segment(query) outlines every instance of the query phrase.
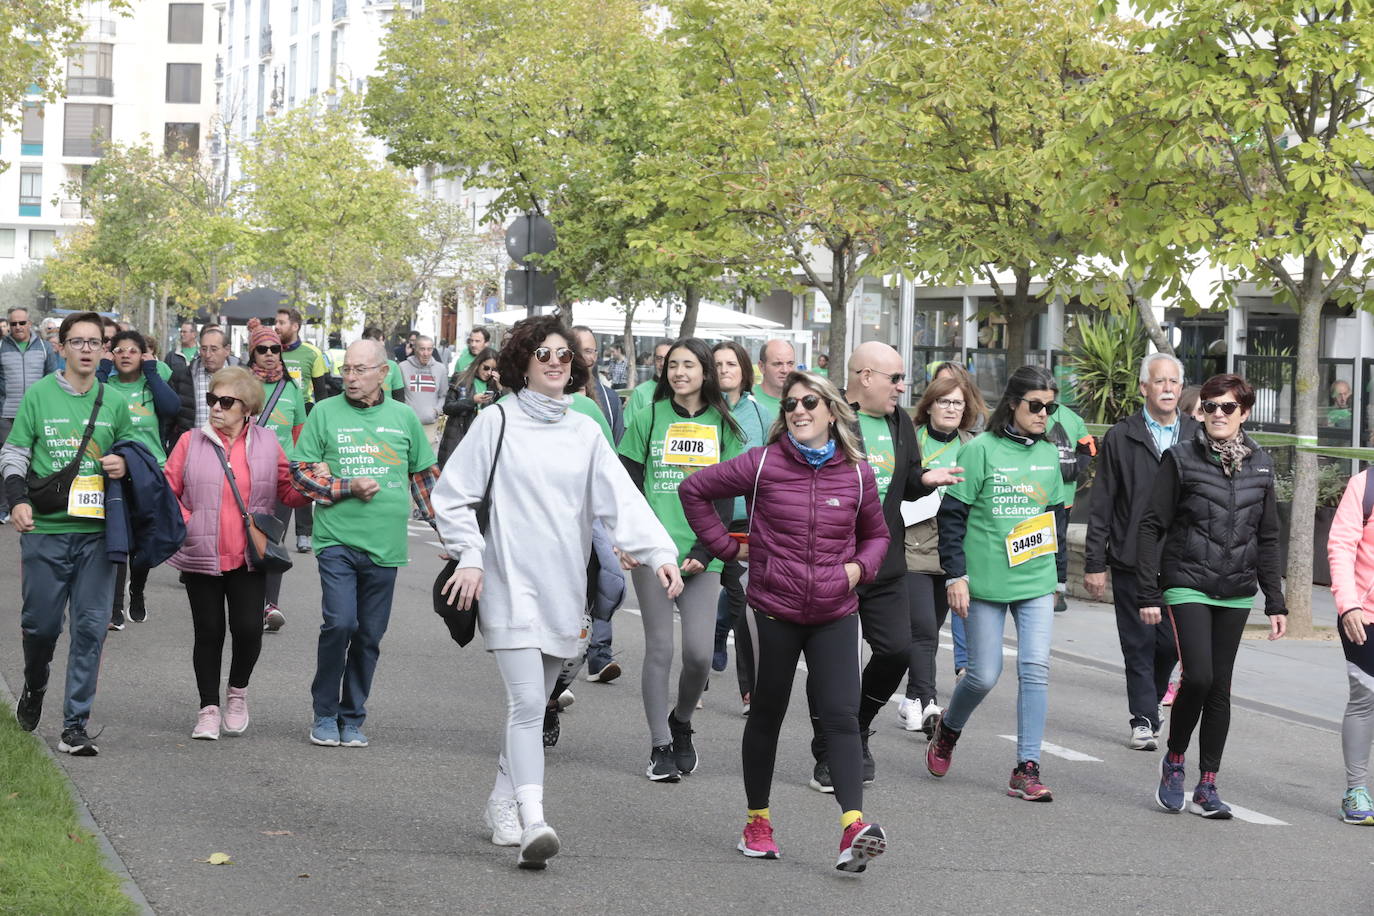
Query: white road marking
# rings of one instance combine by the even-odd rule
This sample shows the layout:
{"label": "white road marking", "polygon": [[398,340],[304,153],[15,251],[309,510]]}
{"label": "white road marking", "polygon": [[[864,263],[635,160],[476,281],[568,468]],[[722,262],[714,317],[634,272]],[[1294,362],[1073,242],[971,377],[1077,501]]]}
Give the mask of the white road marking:
{"label": "white road marking", "polygon": [[1238,819],[1259,825],[1270,826],[1290,826],[1286,822],[1235,804],[1228,802],[1231,808],[1233,816]]}
{"label": "white road marking", "polygon": [[[1048,742],[1042,741],[1041,749],[1045,752],[1072,762],[1103,762],[1100,758],[1070,749]],[[1001,735],[1001,737],[1014,743],[1018,740],[1016,735]]]}
{"label": "white road marking", "polygon": [[[1017,651],[1015,648],[1004,645],[1002,649],[1002,653],[1004,657],[1016,657]],[[940,643],[938,648],[953,652],[954,648],[953,643]]]}

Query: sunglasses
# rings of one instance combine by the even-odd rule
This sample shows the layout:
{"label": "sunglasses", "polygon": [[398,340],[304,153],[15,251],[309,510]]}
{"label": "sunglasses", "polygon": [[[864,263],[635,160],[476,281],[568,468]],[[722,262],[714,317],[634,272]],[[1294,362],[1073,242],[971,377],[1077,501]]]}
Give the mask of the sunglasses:
{"label": "sunglasses", "polygon": [[865,367],[853,370],[857,374],[861,374],[865,372],[874,373],[889,380],[892,385],[898,385],[905,381],[907,375],[903,372],[893,373],[884,373],[878,372],[870,367]]}
{"label": "sunglasses", "polygon": [[29,324],[29,320],[13,320],[9,321],[11,327],[20,326],[25,326]]}
{"label": "sunglasses", "polygon": [[784,413],[790,413],[794,411],[799,404],[805,409],[809,411],[814,410],[820,405],[821,399],[818,395],[810,394],[799,399],[795,397],[787,397],[781,403],[782,408]]}
{"label": "sunglasses", "polygon": [[559,363],[566,364],[571,363],[573,356],[572,350],[566,347],[560,347],[555,350],[548,347],[539,347],[534,350],[534,354],[535,359],[542,363],[546,363],[550,362],[551,358],[556,357]]}
{"label": "sunglasses", "polygon": [[1019,402],[1025,404],[1031,414],[1037,415],[1043,411],[1048,415],[1052,415],[1058,410],[1060,405],[1056,402],[1045,403],[1037,400],[1018,399]]}
{"label": "sunglasses", "polygon": [[206,393],[206,400],[207,406],[212,407],[218,404],[222,410],[230,410],[236,403],[241,404],[245,403],[240,399],[229,396],[218,396],[212,393]]}
{"label": "sunglasses", "polygon": [[1219,409],[1228,417],[1234,414],[1241,406],[1238,402],[1234,401],[1226,402],[1218,402],[1209,400],[1202,402],[1201,407],[1205,415],[1212,415]]}
{"label": "sunglasses", "polygon": [[265,355],[269,353],[280,354],[283,349],[281,345],[257,345],[254,349],[256,354],[261,355]]}

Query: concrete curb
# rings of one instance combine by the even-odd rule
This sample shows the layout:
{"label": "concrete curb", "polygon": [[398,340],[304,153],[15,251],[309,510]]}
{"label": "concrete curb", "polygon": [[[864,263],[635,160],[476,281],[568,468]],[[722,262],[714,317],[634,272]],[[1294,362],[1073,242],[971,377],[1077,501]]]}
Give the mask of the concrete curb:
{"label": "concrete curb", "polygon": [[[126,865],[103,830],[97,823],[78,788],[56,758],[48,744],[35,736],[64,779],[76,807],[79,825],[91,832],[100,846],[107,868],[121,880],[121,889],[143,916],[156,916],[155,912],[137,885]],[[4,677],[0,673],[0,701],[12,710],[18,700],[10,690]]]}

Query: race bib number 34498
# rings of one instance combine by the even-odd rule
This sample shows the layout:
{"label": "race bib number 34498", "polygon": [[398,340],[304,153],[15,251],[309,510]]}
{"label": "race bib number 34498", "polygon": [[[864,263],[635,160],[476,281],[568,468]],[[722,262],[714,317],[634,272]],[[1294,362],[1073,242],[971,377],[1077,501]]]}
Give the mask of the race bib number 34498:
{"label": "race bib number 34498", "polygon": [[1016,567],[1041,556],[1055,553],[1057,549],[1056,527],[1054,514],[1050,511],[1019,522],[1006,537],[1006,548],[1009,567]]}
{"label": "race bib number 34498", "polygon": [[669,426],[664,440],[663,461],[665,465],[696,467],[710,466],[718,463],[720,455],[718,430],[716,426],[687,422],[675,422]]}

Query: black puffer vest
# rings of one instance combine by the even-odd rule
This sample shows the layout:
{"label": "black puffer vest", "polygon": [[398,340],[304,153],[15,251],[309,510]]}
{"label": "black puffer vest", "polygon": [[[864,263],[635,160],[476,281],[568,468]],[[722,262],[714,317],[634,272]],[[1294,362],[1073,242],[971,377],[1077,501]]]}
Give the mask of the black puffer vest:
{"label": "black puffer vest", "polygon": [[1226,476],[1209,445],[1205,429],[1199,425],[1191,442],[1180,443],[1167,452],[1160,473],[1173,469],[1178,476],[1178,498],[1176,514],[1167,533],[1160,568],[1160,587],[1193,588],[1215,598],[1243,597],[1258,592],[1259,531],[1266,499],[1274,485],[1272,458],[1246,434],[1243,440],[1253,451],[1233,477]]}

